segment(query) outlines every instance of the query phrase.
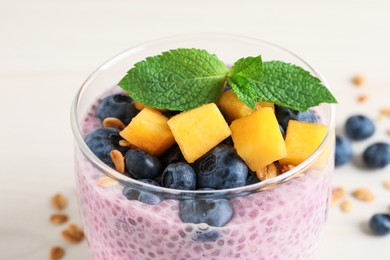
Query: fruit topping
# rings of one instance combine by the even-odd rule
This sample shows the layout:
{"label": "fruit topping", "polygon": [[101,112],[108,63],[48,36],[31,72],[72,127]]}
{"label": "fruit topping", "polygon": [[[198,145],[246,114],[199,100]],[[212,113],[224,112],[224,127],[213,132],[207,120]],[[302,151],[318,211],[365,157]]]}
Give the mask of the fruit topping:
{"label": "fruit topping", "polygon": [[220,144],[214,148],[194,163],[197,175],[197,182],[198,188],[224,189],[245,186],[248,173],[248,168],[238,155],[233,147],[225,144]]}
{"label": "fruit topping", "polygon": [[238,154],[246,163],[252,171],[256,171],[262,169],[273,162],[286,157],[287,155],[285,143],[276,118],[274,112],[271,108],[264,107],[245,117],[236,120],[232,122],[231,127],[234,144]]}
{"label": "fruit topping", "polygon": [[387,166],[390,162],[390,145],[387,143],[382,142],[378,142],[373,144],[366,148],[363,154],[363,161],[368,168],[375,169],[383,168]]}
{"label": "fruit topping", "polygon": [[173,189],[190,190],[196,190],[196,175],[194,171],[190,165],[182,162],[177,162],[179,163],[174,163],[167,166],[163,172],[162,177],[162,181],[161,179],[162,186]]}
{"label": "fruit topping", "polygon": [[170,148],[161,156],[160,155],[160,159],[165,169],[169,164],[180,162],[185,162],[184,156],[183,155],[178,145],[176,144]]}
{"label": "fruit topping", "polygon": [[372,216],[369,222],[369,225],[373,233],[377,235],[386,235],[390,234],[390,215],[388,214],[380,213]]}
{"label": "fruit topping", "polygon": [[287,128],[289,120],[293,120],[300,121],[304,122],[317,123],[317,118],[314,113],[310,110],[309,110],[302,112],[297,111],[286,107],[276,105],[275,108],[275,113],[279,123],[285,131]]}
{"label": "fruit topping", "polygon": [[353,153],[352,147],[351,143],[348,138],[340,136],[336,136],[335,151],[335,166],[340,166],[345,164],[352,160]]}
{"label": "fruit topping", "polygon": [[142,150],[138,149],[130,149],[125,155],[125,162],[127,171],[130,176],[136,179],[152,179],[157,178],[161,174],[162,170],[162,164],[158,158]]}
{"label": "fruit topping", "polygon": [[[159,196],[151,192],[140,190],[142,191],[129,187],[125,187],[122,192],[125,197],[129,200],[137,200],[141,202],[146,204],[153,205],[159,204],[162,200],[163,199]],[[160,186],[156,181],[148,179],[141,179],[138,181],[156,186]]]}
{"label": "fruit topping", "polygon": [[290,120],[288,126],[285,141],[287,152],[287,157],[278,161],[283,165],[290,164],[297,165],[301,163],[305,160],[310,157],[323,141],[328,131],[328,127],[324,125],[315,123],[301,122],[293,120]]}
{"label": "fruit topping", "polygon": [[173,116],[173,117],[168,120],[168,124],[172,132],[174,137],[180,148],[187,162],[192,163],[229,136],[231,132],[224,118],[218,108],[214,103],[210,103]]}
{"label": "fruit topping", "polygon": [[193,224],[205,223],[211,226],[221,227],[228,223],[231,219],[233,215],[233,208],[229,201],[224,199],[195,199],[193,200],[185,200],[180,203],[179,208],[180,219],[186,223],[195,223]]}
{"label": "fruit topping", "polygon": [[138,115],[134,117],[130,123],[125,129],[120,132],[120,135],[130,143],[135,146],[153,155],[157,155],[158,156],[162,154],[172,146],[175,142],[172,133],[167,124],[168,118],[155,109],[148,108],[144,108]]}
{"label": "fruit topping", "polygon": [[95,130],[86,136],[85,141],[87,145],[96,156],[106,164],[114,168],[114,164],[110,156],[110,152],[113,150],[119,150],[123,155],[127,152],[129,148],[119,145],[119,141],[122,139],[119,134],[119,130],[114,128],[100,128]]}
{"label": "fruit topping", "polygon": [[345,129],[346,133],[351,139],[356,140],[362,140],[366,139],[374,134],[375,130],[375,126],[372,120],[369,118],[363,115],[357,115],[349,117],[345,124]]}
{"label": "fruit topping", "polygon": [[116,94],[105,97],[100,104],[97,109],[97,114],[101,121],[109,117],[113,117],[118,119],[126,125],[130,123],[131,119],[139,112],[136,108],[132,99],[128,95],[124,94]]}

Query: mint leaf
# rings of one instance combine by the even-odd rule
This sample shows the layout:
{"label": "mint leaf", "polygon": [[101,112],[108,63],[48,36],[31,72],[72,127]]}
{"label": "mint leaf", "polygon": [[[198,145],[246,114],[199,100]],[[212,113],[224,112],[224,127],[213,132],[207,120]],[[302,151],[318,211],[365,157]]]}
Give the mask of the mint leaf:
{"label": "mint leaf", "polygon": [[[232,72],[228,74],[228,81],[236,95],[249,107],[254,108],[255,104],[254,100],[270,102],[300,111],[305,111],[311,107],[319,105],[321,103],[336,103],[337,101],[326,87],[322,84],[320,80],[312,75],[307,71],[300,67],[280,61],[263,62],[261,66],[255,62],[256,58],[250,57],[245,59],[238,64],[239,69],[234,70],[235,64],[232,69]],[[242,64],[247,64],[246,68],[242,69]],[[256,72],[254,69],[255,67],[259,69]],[[238,71],[238,73],[233,72]]]}
{"label": "mint leaf", "polygon": [[146,60],[136,63],[133,68],[128,71],[126,76],[119,82],[119,86],[128,92],[134,100],[151,107],[165,109],[184,111],[211,102],[215,102],[221,93],[224,87],[228,70],[223,62],[213,55],[204,50],[194,49],[184,49],[182,48],[168,51],[156,56],[146,58]]}

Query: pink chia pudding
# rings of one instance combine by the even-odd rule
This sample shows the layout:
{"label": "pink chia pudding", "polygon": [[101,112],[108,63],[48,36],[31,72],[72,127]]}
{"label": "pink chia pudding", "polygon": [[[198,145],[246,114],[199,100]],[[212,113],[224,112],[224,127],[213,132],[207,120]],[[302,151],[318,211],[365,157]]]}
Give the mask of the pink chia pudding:
{"label": "pink chia pudding", "polygon": [[[108,177],[90,161],[80,150],[76,148],[76,170],[80,207],[86,235],[92,258],[96,260],[129,260],[154,259],[165,260],[204,259],[245,259],[250,260],[273,259],[313,259],[317,247],[326,221],[328,208],[333,167],[333,160],[329,159],[322,170],[310,169],[281,184],[235,197],[230,199],[233,210],[233,218],[223,227],[213,227],[203,223],[197,224],[183,223],[179,216],[179,201],[175,199],[166,199],[156,205],[149,205],[136,200],[129,200],[122,194],[123,186],[118,181],[103,185],[98,180]],[[93,106],[81,126],[83,136],[102,126],[96,115],[96,106]]]}

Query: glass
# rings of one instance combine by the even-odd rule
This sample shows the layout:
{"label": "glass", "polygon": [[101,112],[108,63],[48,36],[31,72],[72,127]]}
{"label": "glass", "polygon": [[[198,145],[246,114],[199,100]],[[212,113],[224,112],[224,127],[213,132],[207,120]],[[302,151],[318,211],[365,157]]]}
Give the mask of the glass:
{"label": "glass", "polygon": [[[181,47],[205,49],[215,54],[229,66],[242,57],[262,55],[263,60],[280,60],[301,66],[319,78],[327,86],[322,76],[302,59],[285,49],[267,42],[239,36],[219,34],[194,34],[161,39],[136,46],[112,58],[94,72],[86,81],[78,92],[73,105],[71,119],[75,140],[75,164],[78,193],[83,223],[92,258],[97,260],[152,259],[313,259],[327,218],[334,164],[333,157],[334,131],[334,105],[324,104],[314,108],[322,123],[329,127],[326,137],[316,151],[305,161],[296,167],[274,178],[251,185],[227,190],[201,191],[182,191],[153,186],[128,178],[102,163],[89,149],[82,138],[92,129],[100,126],[98,122],[93,120],[93,114],[98,99],[110,92],[119,81],[134,64],[148,56],[155,55],[167,50]],[[181,223],[178,210],[180,201],[187,199],[203,200],[207,198],[217,199],[224,198],[231,202],[234,211],[232,220],[223,227],[213,227],[206,224]],[[163,198],[162,202],[156,205],[150,205],[134,200],[127,200],[122,194],[123,187],[130,187],[139,191],[147,191]]]}

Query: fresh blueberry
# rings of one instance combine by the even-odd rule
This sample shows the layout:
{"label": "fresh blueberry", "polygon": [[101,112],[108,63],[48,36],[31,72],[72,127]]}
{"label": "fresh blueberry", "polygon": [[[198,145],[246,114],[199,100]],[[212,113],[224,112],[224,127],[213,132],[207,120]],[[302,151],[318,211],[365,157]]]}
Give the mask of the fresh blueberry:
{"label": "fresh blueberry", "polygon": [[372,120],[367,117],[363,115],[356,115],[348,118],[345,125],[345,129],[346,133],[351,139],[356,140],[362,140],[366,139],[374,134],[375,130],[375,126]]}
{"label": "fresh blueberry", "polygon": [[390,145],[387,143],[382,142],[378,142],[373,144],[366,148],[363,154],[363,160],[365,164],[368,168],[374,169],[383,168],[387,166],[390,162]]}
{"label": "fresh blueberry", "polygon": [[194,200],[185,200],[180,203],[179,208],[179,214],[182,222],[187,223],[195,223],[193,224],[205,223],[211,226],[221,227],[230,221],[233,215],[233,208],[229,201],[224,199],[196,199]]}
{"label": "fresh blueberry", "polygon": [[162,165],[160,161],[157,157],[153,156],[142,150],[138,149],[130,149],[125,155],[125,163],[128,174],[132,177],[136,179],[152,179],[156,178],[161,174],[162,170]]}
{"label": "fresh blueberry", "polygon": [[306,110],[308,111],[301,112],[285,107],[277,105],[275,105],[275,114],[279,123],[285,131],[287,128],[289,120],[295,120],[299,121],[315,123],[318,121],[316,116],[315,115],[311,110]]}
{"label": "fresh blueberry", "polygon": [[285,136],[285,131],[281,125],[279,123],[279,128],[281,133],[284,138]]}
{"label": "fresh blueberry", "polygon": [[175,145],[170,148],[162,155],[161,155],[160,159],[164,167],[166,167],[170,164],[180,162],[185,162],[184,156],[183,155],[178,145]]}
{"label": "fresh blueberry", "polygon": [[221,143],[226,144],[231,146],[235,145],[234,144],[233,140],[231,136],[228,137],[221,142]]}
{"label": "fresh blueberry", "polygon": [[390,215],[388,214],[379,213],[372,216],[369,222],[369,225],[373,233],[377,235],[386,235],[390,234]]}
{"label": "fresh blueberry", "polygon": [[348,138],[340,136],[336,136],[335,155],[335,166],[340,166],[345,164],[352,160],[353,153],[352,147],[351,143]]}
{"label": "fresh blueberry", "polygon": [[233,147],[225,144],[220,144],[218,145],[195,162],[195,167],[197,175],[197,184],[198,188],[203,188],[224,189],[245,186],[248,173],[248,169],[246,165],[238,155]]}
{"label": "fresh blueberry", "polygon": [[249,185],[254,184],[260,182],[260,181],[257,176],[256,173],[252,173],[254,172],[250,173],[249,173],[246,181],[246,185]]}
{"label": "fresh blueberry", "polygon": [[[162,198],[150,192],[146,191],[140,191],[130,187],[125,187],[122,192],[125,197],[129,200],[137,200],[146,204],[154,205],[159,204],[162,200]],[[160,186],[159,185],[156,181],[148,179],[140,179],[139,181],[156,186]]]}
{"label": "fresh blueberry", "polygon": [[213,242],[217,241],[220,236],[220,234],[218,231],[212,230],[208,230],[206,231],[196,231],[194,238],[195,241],[206,242]]}
{"label": "fresh blueberry", "polygon": [[119,130],[112,128],[98,128],[86,136],[85,141],[87,145],[96,156],[106,164],[113,167],[114,165],[110,156],[110,152],[115,149],[120,151],[124,155],[128,150],[128,148],[119,145],[119,141],[123,139],[119,136]]}
{"label": "fresh blueberry", "polygon": [[105,97],[99,105],[97,109],[97,114],[101,121],[108,117],[114,117],[119,119],[126,125],[128,125],[133,117],[138,114],[139,110],[135,108],[133,100],[129,96],[125,94],[116,94]]}
{"label": "fresh blueberry", "polygon": [[196,190],[196,175],[192,167],[186,163],[180,162],[168,165],[163,172],[162,177],[162,181],[161,179],[162,186],[173,189],[188,190]]}

